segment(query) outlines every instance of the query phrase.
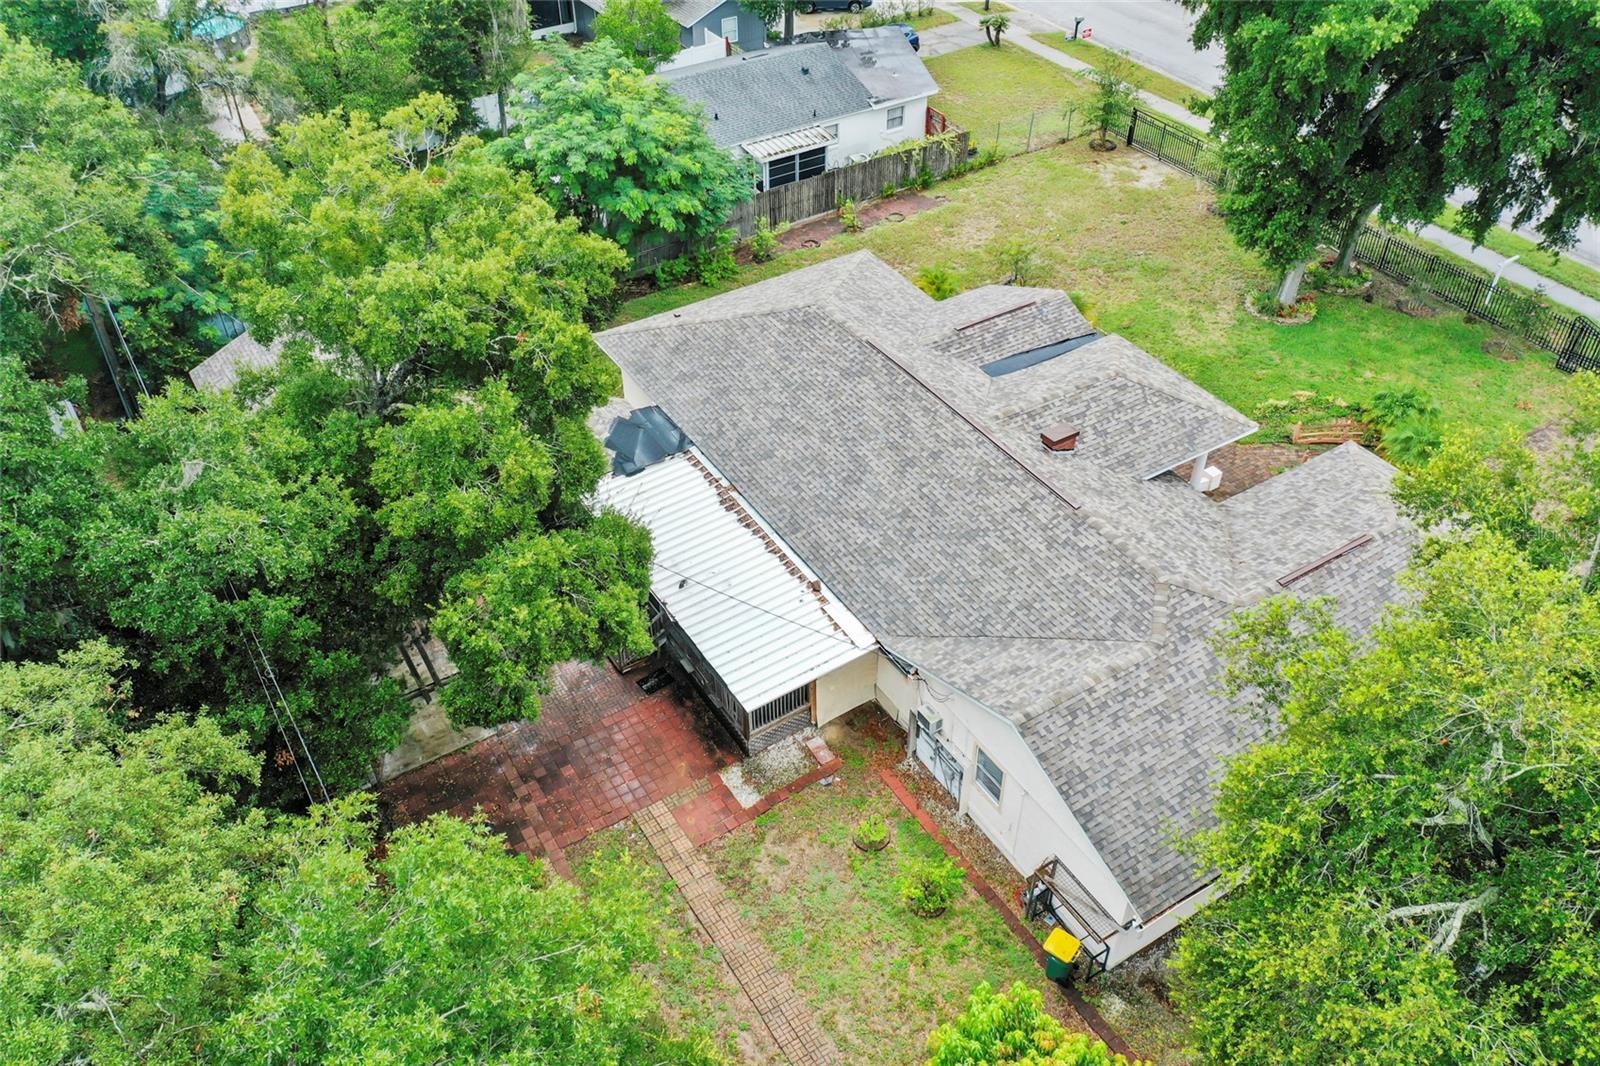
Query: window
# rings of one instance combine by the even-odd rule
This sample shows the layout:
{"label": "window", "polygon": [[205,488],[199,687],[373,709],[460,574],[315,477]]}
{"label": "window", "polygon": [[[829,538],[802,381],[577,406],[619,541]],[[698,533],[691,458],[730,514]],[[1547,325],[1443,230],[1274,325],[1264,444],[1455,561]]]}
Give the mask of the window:
{"label": "window", "polygon": [[981,787],[997,804],[1000,800],[1004,781],[1004,773],[980,747],[977,751],[976,764],[976,778]]}
{"label": "window", "polygon": [[529,0],[528,9],[532,31],[537,32],[547,30],[555,26],[575,23],[572,0]]}
{"label": "window", "polygon": [[721,35],[730,42],[736,44],[739,42],[739,21],[736,16],[721,19]]}
{"label": "window", "polygon": [[772,189],[821,174],[826,168],[826,145],[792,155],[771,160],[766,164],[767,178],[765,188]]}
{"label": "window", "polygon": [[901,128],[904,124],[904,116],[905,108],[903,105],[890,108],[887,113],[887,129],[896,129]]}

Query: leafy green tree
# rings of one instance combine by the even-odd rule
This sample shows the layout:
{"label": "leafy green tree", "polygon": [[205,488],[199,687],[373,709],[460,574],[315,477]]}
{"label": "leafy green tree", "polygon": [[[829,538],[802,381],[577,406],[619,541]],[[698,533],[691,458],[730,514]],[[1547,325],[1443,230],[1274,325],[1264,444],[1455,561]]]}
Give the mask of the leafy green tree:
{"label": "leafy green tree", "polygon": [[8,1062],[182,1063],[533,1062],[577,1066],[647,1062],[673,1066],[724,1066],[705,1035],[671,1032],[640,966],[657,958],[661,915],[626,854],[598,869],[588,895],[508,849],[484,824],[441,816],[394,833],[379,846],[371,796],[357,794],[300,816],[269,817],[236,804],[233,793],[250,788],[258,763],[239,738],[226,736],[211,717],[153,717],[126,684],[127,657],[102,643],[89,643],[52,663],[0,664],[0,1031],[0,1058]]}
{"label": "leafy green tree", "polygon": [[1123,52],[1107,51],[1102,61],[1090,70],[1086,75],[1094,86],[1094,95],[1091,105],[1091,116],[1099,129],[1099,138],[1103,145],[1109,138],[1109,131],[1129,122],[1136,99],[1136,91],[1130,80],[1133,70],[1133,63]]}
{"label": "leafy green tree", "polygon": [[1491,532],[1509,540],[1538,567],[1574,570],[1592,584],[1597,556],[1600,552],[1600,450],[1595,446],[1600,428],[1600,375],[1583,373],[1572,376],[1565,390],[1570,409],[1552,448],[1537,453],[1520,434],[1510,430],[1479,427],[1453,429],[1424,465],[1403,470],[1395,485],[1397,502],[1413,521],[1429,531]]}
{"label": "leafy green tree", "polygon": [[994,13],[985,16],[980,20],[980,24],[990,45],[996,47],[1000,46],[1002,34],[1010,29],[1010,17],[1003,13]]}
{"label": "leafy green tree", "polygon": [[1521,225],[1549,211],[1537,224],[1549,247],[1570,246],[1581,218],[1600,215],[1600,174],[1586,162],[1600,126],[1591,73],[1600,62],[1600,29],[1586,5],[1517,0],[1493,4],[1459,4],[1433,0],[1398,4],[1280,1],[1244,5],[1208,0],[1182,0],[1197,15],[1195,44],[1222,44],[1226,51],[1225,78],[1210,108],[1231,181],[1224,198],[1230,230],[1281,275],[1279,302],[1293,303],[1306,262],[1322,233],[1337,231],[1347,265],[1360,227],[1375,208],[1397,223],[1432,222],[1456,186],[1475,191],[1462,219],[1477,240],[1508,210]]}
{"label": "leafy green tree", "polygon": [[[556,414],[581,414],[608,395],[615,375],[580,322],[606,306],[627,257],[607,239],[582,233],[572,220],[558,220],[528,178],[489,158],[472,138],[450,143],[432,139],[448,124],[453,105],[434,94],[375,123],[362,114],[311,116],[279,130],[272,152],[245,144],[234,155],[221,204],[223,236],[252,254],[228,260],[224,281],[259,338],[303,334],[330,354],[362,392],[356,401],[367,411],[383,415],[435,382],[475,384],[496,373],[506,373],[526,403]],[[415,155],[396,156],[396,135],[419,147]]]}
{"label": "leafy green tree", "polygon": [[[91,81],[131,106],[145,106],[163,115],[172,107],[174,95],[185,85],[197,84],[208,65],[209,47],[194,38],[191,31],[205,10],[199,0],[102,0],[90,9],[96,11],[105,45],[104,52],[87,64]],[[190,99],[198,94],[184,93]]]}
{"label": "leafy green tree", "polygon": [[78,301],[86,294],[115,297],[130,294],[150,283],[152,260],[160,269],[170,262],[170,248],[141,210],[147,190],[139,169],[152,143],[128,109],[86,89],[74,65],[55,59],[29,41],[16,39],[0,28],[0,81],[7,89],[0,97],[0,300],[30,308],[44,320],[71,328],[78,322]]}
{"label": "leafy green tree", "polygon": [[1275,600],[1244,615],[1218,643],[1229,654],[1228,690],[1247,697],[1275,728],[1271,739],[1231,762],[1220,785],[1217,826],[1198,840],[1198,859],[1218,870],[1224,891],[1187,924],[1176,955],[1179,1000],[1206,1061],[1247,1064],[1377,1063],[1582,1062],[1600,1056],[1600,879],[1591,850],[1600,833],[1600,703],[1592,680],[1600,666],[1600,605],[1573,575],[1535,567],[1507,539],[1485,533],[1439,544],[1408,580],[1415,597],[1362,640],[1336,627],[1328,603]]}
{"label": "leafy green tree", "polygon": [[743,6],[756,15],[769,27],[773,26],[781,19],[783,23],[782,38],[785,44],[793,40],[795,29],[794,15],[797,11],[804,12],[814,10],[814,3],[810,0],[743,0]]}
{"label": "leafy green tree", "polygon": [[13,37],[26,38],[56,58],[82,64],[101,53],[104,43],[99,31],[99,23],[88,5],[62,3],[58,0],[0,0],[0,23]]}
{"label": "leafy green tree", "polygon": [[562,212],[579,218],[588,229],[602,230],[625,244],[641,233],[683,234],[698,241],[721,229],[735,205],[753,194],[752,173],[711,140],[700,117],[658,80],[641,73],[613,40],[598,40],[585,48],[553,50],[551,63],[516,80],[521,99],[509,105],[520,135],[494,145],[497,155],[531,171],[539,187],[548,190]]}
{"label": "leafy green tree", "polygon": [[653,942],[660,919],[636,884],[633,863],[620,862],[587,894],[508,850],[481,820],[469,823],[445,815],[395,832],[374,865],[369,799],[355,796],[296,822],[288,841],[293,861],[267,884],[256,907],[258,933],[242,953],[243,968],[253,979],[216,1044],[222,1062],[470,1062],[506,1059],[574,1066],[644,1062],[692,1066],[720,1061],[704,1040],[672,1038],[661,1021],[653,989],[637,967],[658,953]]}
{"label": "leafy green tree", "polygon": [[72,642],[79,624],[72,611],[77,600],[74,562],[78,539],[105,488],[100,479],[100,448],[61,411],[64,400],[83,405],[83,384],[80,379],[61,389],[29,378],[19,357],[0,351],[0,546],[0,658],[50,654]]}
{"label": "leafy green tree", "polygon": [[412,99],[422,83],[413,61],[415,28],[385,5],[373,10],[357,5],[341,10],[335,19],[314,7],[257,19],[254,32],[258,58],[252,73],[252,87],[277,122],[291,121],[303,115],[330,112],[338,108],[380,116]]}
{"label": "leafy green tree", "polygon": [[593,29],[595,37],[611,40],[645,72],[653,71],[659,64],[672,58],[681,49],[680,26],[667,10],[662,0],[618,0],[608,5],[595,19]]}
{"label": "leafy green tree", "polygon": [[239,810],[230,793],[252,783],[258,762],[238,740],[224,735],[213,720],[162,717],[131,730],[149,715],[133,698],[125,678],[130,662],[104,643],[90,643],[52,663],[0,664],[0,921],[0,1059],[10,1062],[195,1062],[211,1027],[224,1019],[241,975],[232,958],[252,933],[252,882],[273,854],[263,814]]}
{"label": "leafy green tree", "polygon": [[996,993],[985,981],[975,988],[962,1015],[932,1031],[928,1039],[929,1056],[925,1066],[968,1066],[977,1062],[995,1066],[1128,1066],[1125,1057],[1111,1053],[1104,1044],[1079,1033],[1070,1033],[1045,1009],[1042,994],[1018,981],[1007,991]]}

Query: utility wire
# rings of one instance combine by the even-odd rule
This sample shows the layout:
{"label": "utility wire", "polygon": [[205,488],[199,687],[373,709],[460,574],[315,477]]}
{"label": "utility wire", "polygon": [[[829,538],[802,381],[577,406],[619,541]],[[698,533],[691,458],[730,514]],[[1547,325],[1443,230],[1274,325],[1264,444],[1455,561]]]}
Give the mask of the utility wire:
{"label": "utility wire", "polygon": [[[313,755],[279,683],[264,647],[251,624],[245,620],[246,635],[255,648],[251,658],[252,667],[256,670],[264,694],[283,735],[309,801],[314,804],[316,801],[300,768],[293,744],[278,715],[280,706],[312,772],[325,803],[331,798]],[[228,578],[228,587],[235,604],[243,603],[232,581]],[[255,654],[260,656],[260,666],[256,664]]]}
{"label": "utility wire", "polygon": [[698,578],[683,573],[656,560],[653,565],[676,576],[751,609],[778,619],[792,626],[834,639],[851,646],[855,646],[854,641],[840,632],[822,629],[788,617],[745,600]]}

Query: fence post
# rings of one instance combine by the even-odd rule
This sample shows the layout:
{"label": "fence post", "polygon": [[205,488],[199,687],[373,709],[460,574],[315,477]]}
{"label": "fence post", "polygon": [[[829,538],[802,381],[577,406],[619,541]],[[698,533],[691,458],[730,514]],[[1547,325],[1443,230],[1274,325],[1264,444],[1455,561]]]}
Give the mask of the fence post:
{"label": "fence post", "polygon": [[1031,152],[1032,148],[1032,141],[1036,116],[1037,112],[1030,112],[1030,119],[1027,137],[1027,144],[1026,151]]}
{"label": "fence post", "polygon": [[1135,107],[1132,111],[1126,142],[1129,147],[1133,146],[1135,137],[1135,131],[1139,115],[1139,110]]}

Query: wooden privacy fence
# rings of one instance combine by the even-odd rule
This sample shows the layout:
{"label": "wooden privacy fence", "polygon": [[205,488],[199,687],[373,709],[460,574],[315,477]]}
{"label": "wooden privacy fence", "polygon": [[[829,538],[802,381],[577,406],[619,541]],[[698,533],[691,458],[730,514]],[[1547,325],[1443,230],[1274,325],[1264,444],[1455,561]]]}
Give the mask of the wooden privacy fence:
{"label": "wooden privacy fence", "polygon": [[[771,226],[807,220],[834,211],[842,200],[862,201],[880,196],[886,186],[905,187],[926,170],[933,179],[941,178],[968,158],[969,133],[952,126],[945,135],[908,148],[830,170],[817,176],[761,192],[736,207],[727,223],[741,240],[754,234],[759,219],[765,218]],[[689,242],[677,236],[654,236],[636,241],[629,250],[633,260],[632,275],[637,276],[651,271],[658,265],[691,251]]]}
{"label": "wooden privacy fence", "polygon": [[[1364,263],[1404,283],[1417,285],[1440,299],[1522,337],[1557,355],[1558,370],[1600,370],[1600,328],[1583,316],[1553,307],[1541,298],[1513,288],[1497,286],[1491,279],[1384,229],[1368,224],[1356,240],[1356,257]],[[1126,144],[1214,185],[1222,186],[1226,179],[1213,141],[1135,108],[1129,120]],[[1338,247],[1340,237],[1332,231],[1323,234],[1323,243]]]}

